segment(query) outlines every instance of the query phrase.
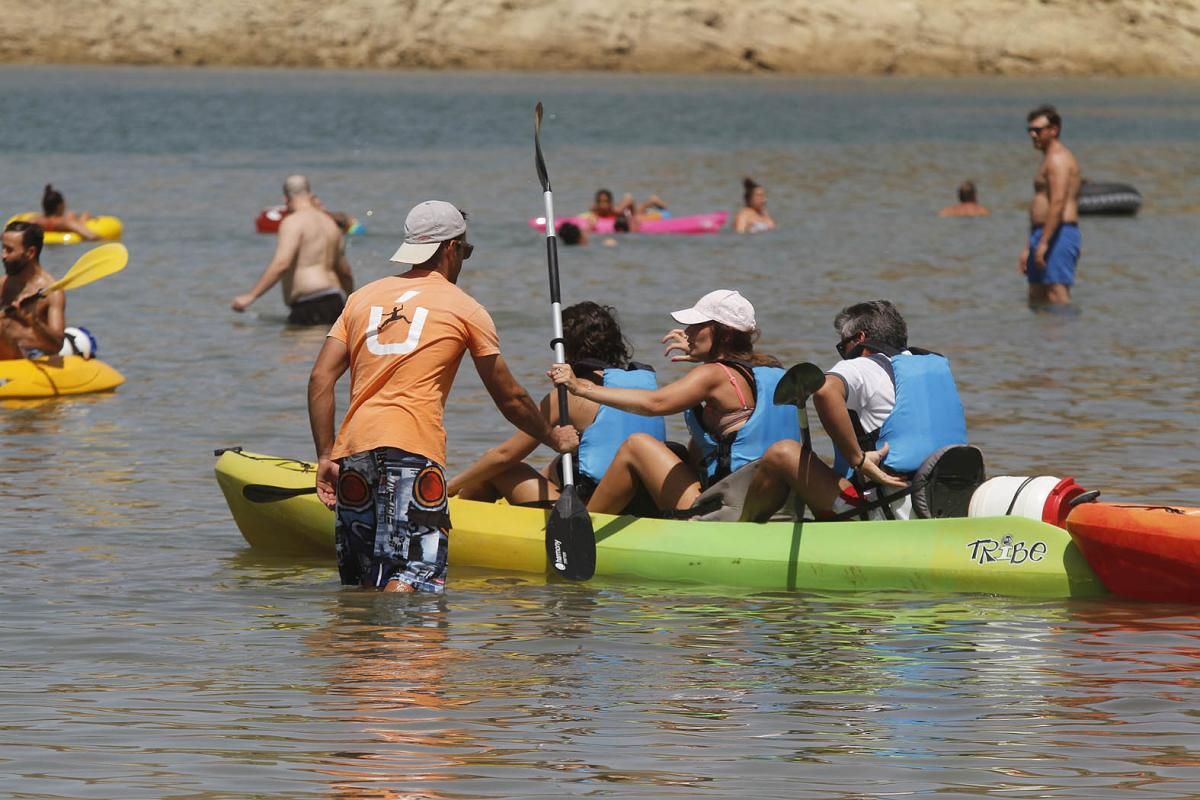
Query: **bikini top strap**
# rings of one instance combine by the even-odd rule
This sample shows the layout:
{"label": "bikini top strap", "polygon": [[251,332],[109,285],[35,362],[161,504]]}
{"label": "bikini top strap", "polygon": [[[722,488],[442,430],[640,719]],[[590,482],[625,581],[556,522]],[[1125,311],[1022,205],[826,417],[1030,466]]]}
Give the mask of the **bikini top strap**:
{"label": "bikini top strap", "polygon": [[724,363],[717,362],[726,373],[729,381],[736,393],[741,406],[741,410],[745,410],[750,408],[747,403],[743,392],[735,379],[732,369]]}

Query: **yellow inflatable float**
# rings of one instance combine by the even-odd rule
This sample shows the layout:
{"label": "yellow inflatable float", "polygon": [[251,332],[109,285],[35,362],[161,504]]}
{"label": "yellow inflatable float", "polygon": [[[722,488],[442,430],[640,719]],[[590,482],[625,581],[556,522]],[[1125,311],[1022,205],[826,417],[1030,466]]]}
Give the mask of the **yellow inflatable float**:
{"label": "yellow inflatable float", "polygon": [[29,359],[0,360],[0,400],[15,399],[32,399],[110,391],[123,384],[124,378],[116,369],[97,359],[74,355],[63,356],[58,355]]}
{"label": "yellow inflatable float", "polygon": [[[118,217],[106,215],[91,217],[84,224],[103,240],[114,240],[120,238],[123,228],[122,222]],[[56,231],[45,231],[44,238],[44,244],[77,244],[85,241],[82,236],[74,232]],[[12,216],[8,222],[36,219],[41,216],[35,212],[26,212]]]}

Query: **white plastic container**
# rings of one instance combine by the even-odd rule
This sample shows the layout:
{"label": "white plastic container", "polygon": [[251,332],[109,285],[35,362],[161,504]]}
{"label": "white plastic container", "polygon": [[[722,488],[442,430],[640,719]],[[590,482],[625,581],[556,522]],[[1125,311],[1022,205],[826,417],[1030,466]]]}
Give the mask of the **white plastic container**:
{"label": "white plastic container", "polygon": [[1030,478],[1022,476],[999,476],[986,481],[972,494],[968,513],[969,517],[1019,516],[1042,521],[1046,510],[1047,500],[1060,482],[1060,478],[1052,476],[1041,476]]}

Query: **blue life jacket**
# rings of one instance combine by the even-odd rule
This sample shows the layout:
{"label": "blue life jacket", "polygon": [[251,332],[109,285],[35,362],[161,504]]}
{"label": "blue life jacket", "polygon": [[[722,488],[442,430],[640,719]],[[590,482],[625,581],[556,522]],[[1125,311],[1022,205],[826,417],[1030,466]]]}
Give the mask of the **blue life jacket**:
{"label": "blue life jacket", "polygon": [[[644,416],[601,405],[592,424],[587,427],[581,435],[577,461],[579,472],[598,484],[609,467],[617,451],[629,436],[635,433],[647,433],[661,441],[666,440],[666,427],[664,417]],[[651,390],[658,388],[654,370],[650,366],[632,362],[627,369],[603,366],[603,386],[609,387]]]}
{"label": "blue life jacket", "polygon": [[774,405],[773,399],[776,386],[786,371],[780,367],[751,366],[745,361],[723,360],[719,362],[733,367],[747,379],[755,399],[754,410],[744,426],[732,434],[719,440],[705,429],[700,423],[702,408],[698,406],[685,412],[686,424],[703,457],[707,486],[723,478],[746,464],[761,458],[770,446],[779,440],[800,438],[798,414],[792,405]]}
{"label": "blue life jacket", "polygon": [[[887,370],[895,386],[896,402],[892,411],[878,430],[869,432],[863,430],[855,413],[851,415],[862,451],[879,449],[885,442],[890,446],[883,465],[896,474],[906,474],[917,470],[929,455],[944,446],[968,444],[965,415],[948,361],[943,355],[912,347],[909,352],[891,354],[877,353],[871,356]],[[835,460],[834,469],[847,477],[854,471],[839,451]]]}

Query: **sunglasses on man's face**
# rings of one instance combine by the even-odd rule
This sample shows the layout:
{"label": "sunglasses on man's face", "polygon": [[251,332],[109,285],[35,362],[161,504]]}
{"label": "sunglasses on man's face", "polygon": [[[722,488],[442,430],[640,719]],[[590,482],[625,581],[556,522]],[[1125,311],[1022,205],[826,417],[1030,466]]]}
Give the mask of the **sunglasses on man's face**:
{"label": "sunglasses on man's face", "polygon": [[847,357],[848,347],[854,343],[857,336],[856,334],[848,338],[843,339],[837,343],[836,350],[843,359]]}
{"label": "sunglasses on man's face", "polygon": [[463,260],[469,259],[474,249],[474,245],[464,239],[465,240],[457,240],[462,256]]}
{"label": "sunglasses on man's face", "polygon": [[1040,135],[1041,132],[1053,126],[1048,124],[1041,126],[1031,126],[1027,127],[1027,133],[1034,135]]}

